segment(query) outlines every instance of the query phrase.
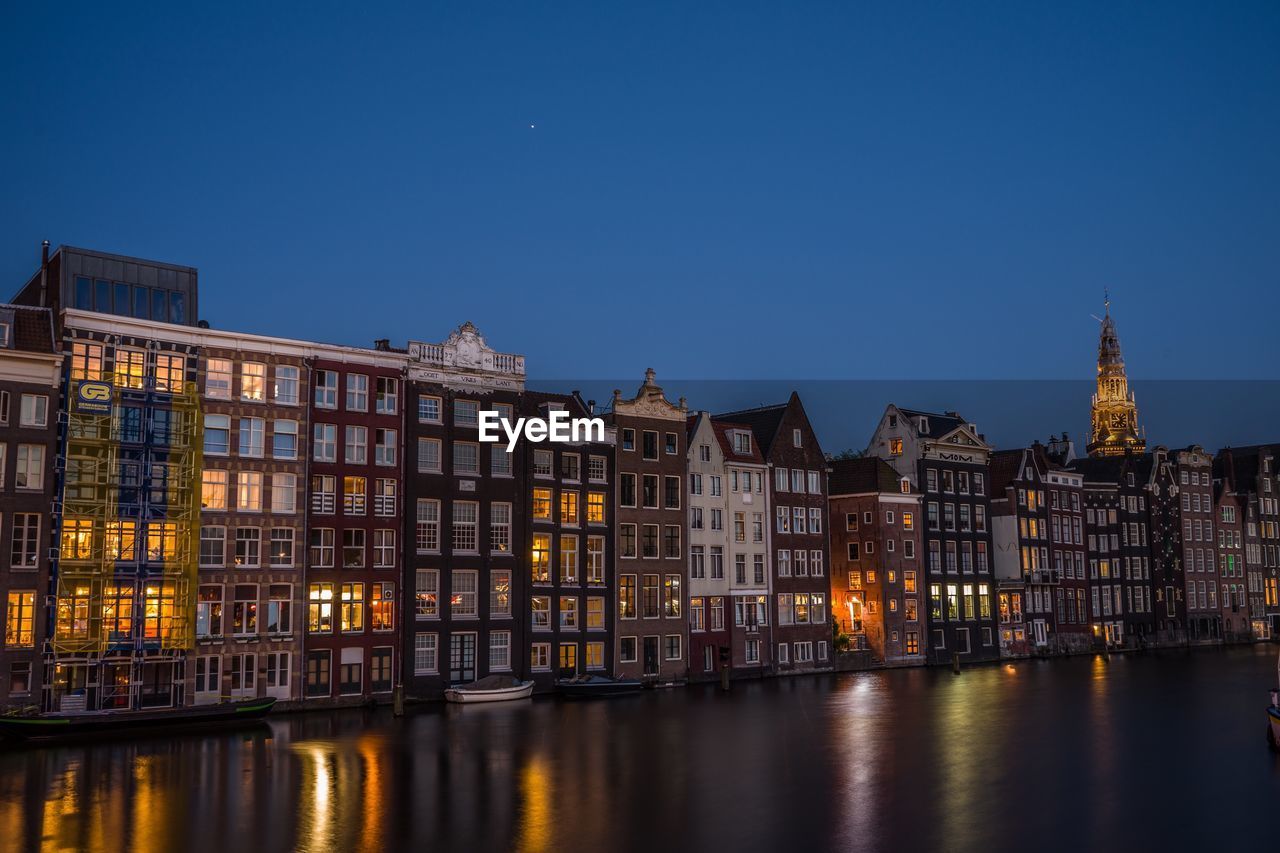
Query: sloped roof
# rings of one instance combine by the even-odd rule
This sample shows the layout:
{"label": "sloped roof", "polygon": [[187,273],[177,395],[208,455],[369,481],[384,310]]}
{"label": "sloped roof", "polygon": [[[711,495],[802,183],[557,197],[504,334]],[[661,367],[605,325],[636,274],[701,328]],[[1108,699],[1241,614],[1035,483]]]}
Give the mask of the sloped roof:
{"label": "sloped roof", "polygon": [[1072,461],[1065,469],[1081,474],[1087,482],[1100,482],[1119,483],[1123,474],[1129,470],[1133,471],[1138,481],[1145,481],[1149,476],[1154,464],[1152,453],[1146,452],[1142,454],[1129,454],[1124,456],[1102,457],[1083,457]]}
{"label": "sloped roof", "polygon": [[1215,478],[1224,477],[1229,463],[1231,476],[1238,490],[1255,490],[1261,466],[1261,459],[1264,454],[1275,455],[1280,452],[1280,447],[1269,445],[1253,445],[1242,447],[1229,447],[1221,449],[1215,456],[1213,462],[1213,473]]}
{"label": "sloped roof", "polygon": [[[958,413],[934,413],[899,407],[899,412],[904,416],[912,419],[912,425],[921,436],[938,438],[947,434],[962,426],[967,427],[968,421],[964,420]],[[919,428],[919,422],[921,418],[926,419],[927,429],[922,432]]]}
{"label": "sloped roof", "polygon": [[997,450],[990,455],[990,472],[991,494],[995,496],[1003,496],[1004,491],[1011,483],[1017,479],[1022,468],[1025,455],[1027,451],[1023,449]]}
{"label": "sloped roof", "polygon": [[853,494],[861,494],[874,492],[885,493],[901,493],[902,479],[895,469],[880,457],[868,456],[851,459],[834,459],[829,462],[828,489],[830,495]]}
{"label": "sloped roof", "polygon": [[568,394],[552,392],[526,390],[523,394],[524,412],[533,413],[544,404],[548,403],[561,405],[576,416],[586,416],[590,414],[581,398],[575,393]]}
{"label": "sloped roof", "polygon": [[[747,424],[716,419],[712,417],[711,423],[726,461],[737,462],[747,464],[765,464],[761,448],[761,443]],[[743,454],[736,450],[730,434],[732,430],[749,430],[752,434],[751,453]]]}
{"label": "sloped roof", "polygon": [[751,430],[762,453],[767,451],[778,431],[785,416],[788,404],[783,403],[759,408],[713,415],[713,421],[720,421],[737,424]]}
{"label": "sloped roof", "polygon": [[20,351],[50,353],[55,353],[52,311],[48,308],[6,304],[0,304],[0,309],[6,313],[12,312],[13,319],[12,340],[12,347]]}

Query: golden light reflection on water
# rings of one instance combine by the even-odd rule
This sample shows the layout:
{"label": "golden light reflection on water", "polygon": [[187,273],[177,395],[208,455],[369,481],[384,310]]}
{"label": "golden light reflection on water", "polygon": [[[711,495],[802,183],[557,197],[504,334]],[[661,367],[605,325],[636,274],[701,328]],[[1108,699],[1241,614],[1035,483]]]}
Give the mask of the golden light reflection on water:
{"label": "golden light reflection on water", "polygon": [[552,805],[554,801],[554,783],[547,761],[543,756],[530,756],[520,773],[520,794],[523,804],[523,812],[521,816],[518,849],[524,853],[538,853],[549,849],[552,836]]}
{"label": "golden light reflection on water", "polygon": [[309,844],[324,844],[330,841],[333,823],[334,776],[331,766],[333,756],[331,750],[319,745],[297,744],[295,748],[299,755],[303,766],[302,781],[297,810],[299,849],[303,851],[310,849]]}

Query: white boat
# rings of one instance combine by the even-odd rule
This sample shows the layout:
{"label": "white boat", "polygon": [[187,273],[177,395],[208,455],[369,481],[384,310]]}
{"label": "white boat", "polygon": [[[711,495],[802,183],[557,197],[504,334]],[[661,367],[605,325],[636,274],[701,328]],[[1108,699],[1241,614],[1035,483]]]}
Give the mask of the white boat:
{"label": "white boat", "polygon": [[446,701],[454,703],[486,703],[525,699],[530,697],[534,686],[534,681],[522,681],[512,676],[498,675],[491,675],[468,684],[446,689],[445,694]]}

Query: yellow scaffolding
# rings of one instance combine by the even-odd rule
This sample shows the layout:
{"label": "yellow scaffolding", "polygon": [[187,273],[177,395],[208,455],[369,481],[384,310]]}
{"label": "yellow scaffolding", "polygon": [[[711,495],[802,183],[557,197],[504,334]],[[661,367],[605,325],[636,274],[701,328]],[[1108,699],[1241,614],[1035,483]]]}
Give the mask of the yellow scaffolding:
{"label": "yellow scaffolding", "polygon": [[[111,389],[109,411],[101,412],[79,406],[81,381],[69,382],[65,455],[60,459],[63,475],[54,625],[50,647],[55,657],[98,657],[110,651],[154,649],[172,653],[194,648],[202,463],[202,424],[198,386],[188,382],[177,392],[158,399],[148,392],[145,404],[132,408],[146,415],[139,423],[124,423],[121,388]],[[165,466],[164,508],[152,507],[149,496],[154,471],[159,466]],[[134,514],[122,514],[119,497],[125,486],[141,490]],[[125,461],[138,465],[137,482],[124,483],[121,463]],[[121,442],[127,440],[141,444],[141,451],[122,455]]]}

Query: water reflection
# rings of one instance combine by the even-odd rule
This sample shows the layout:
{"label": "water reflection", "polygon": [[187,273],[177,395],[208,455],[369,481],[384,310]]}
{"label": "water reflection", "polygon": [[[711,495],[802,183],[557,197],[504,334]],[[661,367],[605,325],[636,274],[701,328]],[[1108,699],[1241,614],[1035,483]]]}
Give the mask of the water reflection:
{"label": "water reflection", "polygon": [[[426,708],[398,721],[382,710],[280,716],[257,729],[227,734],[0,751],[0,849],[53,851],[295,850],[653,850],[1008,848],[1036,840],[1036,848],[1179,845],[1225,820],[1235,840],[1267,843],[1270,815],[1280,794],[1280,763],[1262,746],[1260,709],[1274,669],[1271,648],[1162,656],[1091,658],[966,669],[964,673],[916,670],[741,684],[726,696],[713,688],[661,691],[606,703],[560,703],[550,700],[483,708]],[[1178,810],[1179,797],[1196,800],[1173,821],[1132,820],[1132,816]],[[1204,789],[1203,779],[1232,779],[1229,795]]]}

